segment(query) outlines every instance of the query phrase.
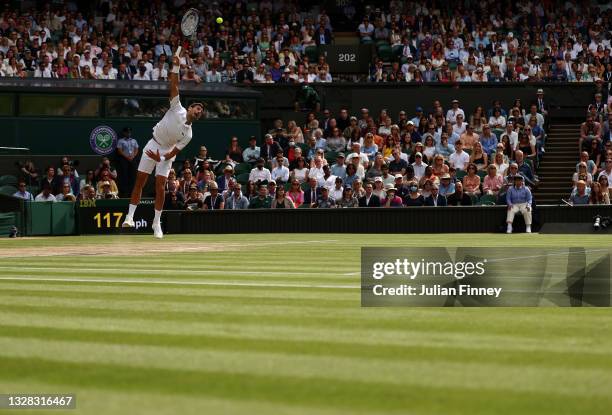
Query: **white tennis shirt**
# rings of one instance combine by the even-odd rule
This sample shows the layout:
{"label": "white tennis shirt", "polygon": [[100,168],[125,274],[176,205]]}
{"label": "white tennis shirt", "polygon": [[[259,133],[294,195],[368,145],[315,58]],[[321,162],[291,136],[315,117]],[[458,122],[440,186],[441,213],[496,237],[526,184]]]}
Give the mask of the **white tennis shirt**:
{"label": "white tennis shirt", "polygon": [[186,120],[187,110],[182,106],[178,94],[170,102],[170,107],[162,119],[157,123],[153,129],[153,136],[159,145],[166,148],[170,148],[177,147],[180,151],[192,140],[192,126],[186,124]]}

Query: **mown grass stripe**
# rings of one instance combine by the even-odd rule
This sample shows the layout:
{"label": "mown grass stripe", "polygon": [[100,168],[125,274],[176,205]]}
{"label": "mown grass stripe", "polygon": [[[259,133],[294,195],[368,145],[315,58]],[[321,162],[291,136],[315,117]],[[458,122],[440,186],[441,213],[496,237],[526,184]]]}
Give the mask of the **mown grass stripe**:
{"label": "mown grass stripe", "polygon": [[[446,407],[462,408],[463,413],[487,413],[486,408],[500,406],[500,414],[555,412],[559,414],[593,412],[604,413],[610,404],[610,397],[593,397],[585,400],[583,395],[575,394],[566,395],[552,392],[499,390],[484,387],[477,393],[461,384],[446,387],[414,384],[400,385],[355,380],[347,381],[319,378],[300,378],[289,376],[273,376],[250,373],[229,373],[221,371],[189,370],[174,370],[107,364],[82,364],[33,358],[12,358],[0,357],[0,366],[7,369],[0,377],[4,379],[15,378],[20,380],[27,378],[61,386],[77,385],[111,390],[134,391],[156,391],[161,394],[210,396],[243,400],[255,399],[262,401],[285,403],[301,406],[327,407],[348,410],[355,406],[376,410],[394,410],[410,408],[416,411],[425,410],[443,411]],[[558,400],[563,395],[563,404]]]}
{"label": "mown grass stripe", "polygon": [[273,353],[290,355],[295,354],[322,357],[336,356],[340,358],[375,359],[388,360],[392,362],[410,362],[439,361],[485,364],[528,366],[537,366],[553,368],[575,368],[605,370],[612,370],[612,358],[601,358],[600,356],[584,354],[571,348],[564,351],[533,351],[526,355],[523,350],[509,350],[500,358],[498,349],[482,347],[464,348],[458,357],[457,348],[451,343],[438,344],[434,346],[436,352],[432,356],[432,346],[411,345],[408,354],[404,345],[386,345],[383,349],[379,346],[352,342],[335,342],[318,340],[293,340],[273,338],[259,339],[249,339],[226,336],[202,334],[176,334],[138,333],[123,331],[110,331],[86,329],[61,329],[53,327],[27,327],[15,325],[0,325],[0,338],[26,339],[120,345],[168,347],[200,350],[207,349],[215,351],[221,350],[254,353]]}

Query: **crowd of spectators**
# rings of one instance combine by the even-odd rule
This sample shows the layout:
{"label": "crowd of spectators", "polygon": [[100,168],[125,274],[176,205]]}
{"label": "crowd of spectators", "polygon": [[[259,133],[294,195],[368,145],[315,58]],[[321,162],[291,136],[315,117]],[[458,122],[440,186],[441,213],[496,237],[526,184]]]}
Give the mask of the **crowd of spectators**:
{"label": "crowd of spectators", "polygon": [[370,74],[370,80],[376,82],[499,82],[512,81],[611,82],[612,74],[610,18],[612,11],[609,5],[592,2],[558,1],[538,2],[522,0],[517,2],[503,1],[499,2],[483,1],[475,4],[460,1],[449,4],[444,3],[391,1],[383,8],[366,7],[362,20],[356,28],[362,43],[375,43],[379,57]]}
{"label": "crowd of spectators", "polygon": [[[92,2],[58,4],[47,2],[37,9],[21,10],[6,7],[0,15],[0,76],[82,79],[112,79],[142,81],[167,80],[170,58],[180,44],[184,47],[181,62],[181,80],[187,82],[244,82],[259,83],[292,82],[330,82],[332,78],[324,56],[307,52],[318,45],[331,42],[332,31],[331,20],[324,8],[303,2],[268,0],[256,3],[230,2],[143,1],[119,2],[99,0]],[[200,10],[200,23],[193,42],[185,42],[180,35],[180,18],[191,5]],[[217,16],[224,19],[222,25],[216,22]]]}
{"label": "crowd of spectators", "polygon": [[569,201],[572,205],[597,204],[609,205],[612,197],[612,188],[609,184],[612,180],[612,106],[601,105],[601,112],[598,104],[602,98],[597,95],[595,103],[589,106],[586,118],[580,127],[579,150],[579,157],[575,171],[572,175],[572,188]]}
{"label": "crowd of spectators", "polygon": [[310,113],[302,120],[291,120],[285,125],[280,119],[275,122],[260,144],[252,136],[246,149],[240,146],[236,137],[232,137],[224,157],[213,161],[204,145],[194,160],[187,160],[176,170],[170,172],[165,209],[191,209],[299,208],[438,206],[482,204],[507,204],[507,190],[513,186],[515,177],[520,176],[528,189],[538,185],[537,171],[538,161],[545,151],[547,113],[543,91],[539,90],[531,105],[524,107],[518,99],[507,108],[498,99],[486,107],[480,105],[470,111],[454,99],[446,109],[437,99],[426,112],[420,105],[410,114],[401,110],[395,118],[385,110],[372,115],[366,107],[353,116],[347,109],[341,109],[337,115],[326,109],[319,113]]}
{"label": "crowd of spectators", "polygon": [[[193,44],[182,44],[186,52],[181,59],[181,79],[186,82],[293,83],[332,82],[340,77],[331,73],[326,57],[316,48],[332,43],[335,35],[334,20],[354,22],[350,29],[365,43],[371,43],[376,52],[371,71],[360,78],[376,82],[475,82],[528,81],[611,82],[612,64],[609,26],[612,8],[590,2],[533,2],[529,0],[492,2],[416,2],[390,1],[380,8],[373,3],[347,0],[329,7],[315,2],[269,1],[249,3],[238,1],[142,1],[118,2],[99,0],[92,2],[47,2],[34,9],[22,10],[6,6],[0,15],[0,76],[84,79],[165,80],[168,75],[170,56],[182,42],[179,26],[181,15],[192,5],[200,11],[200,23]],[[216,22],[217,17],[224,18],[221,24]]]}

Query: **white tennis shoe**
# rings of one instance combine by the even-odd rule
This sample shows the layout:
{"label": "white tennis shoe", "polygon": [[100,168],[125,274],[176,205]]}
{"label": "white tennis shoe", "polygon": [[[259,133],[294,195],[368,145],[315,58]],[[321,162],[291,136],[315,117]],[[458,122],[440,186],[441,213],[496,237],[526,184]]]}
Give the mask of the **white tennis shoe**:
{"label": "white tennis shoe", "polygon": [[122,224],[122,228],[133,228],[135,225],[133,218],[130,218],[126,217],[126,218]]}
{"label": "white tennis shoe", "polygon": [[160,239],[164,238],[163,237],[163,232],[161,227],[161,223],[154,223],[153,222],[152,227],[154,233],[154,237]]}

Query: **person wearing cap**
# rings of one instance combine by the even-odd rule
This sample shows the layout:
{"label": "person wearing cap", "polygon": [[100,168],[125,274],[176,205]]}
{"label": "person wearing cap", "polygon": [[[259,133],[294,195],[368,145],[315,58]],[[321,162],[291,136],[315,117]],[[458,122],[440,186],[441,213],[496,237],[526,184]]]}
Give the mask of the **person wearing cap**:
{"label": "person wearing cap", "polygon": [[336,207],[336,204],[334,199],[329,196],[329,189],[325,187],[321,187],[320,189],[320,193],[316,200],[316,203],[311,207],[316,208],[332,208]]}
{"label": "person wearing cap", "polygon": [[260,157],[260,153],[261,149],[257,145],[257,140],[255,136],[250,136],[249,141],[249,146],[244,150],[242,155],[244,162],[251,163],[249,164],[254,165]]}
{"label": "person wearing cap", "polygon": [[354,196],[352,187],[345,187],[342,192],[341,198],[336,199],[336,208],[348,208],[359,207],[359,203],[358,199]]}
{"label": "person wearing cap", "polygon": [[234,170],[232,166],[230,165],[226,165],[224,169],[224,173],[223,175],[216,178],[216,183],[218,187],[219,192],[223,192],[228,188],[230,180],[234,179]]}
{"label": "person wearing cap", "polygon": [[[197,185],[193,184],[189,186],[189,187],[187,192],[185,196],[184,205],[185,209],[190,211],[195,210],[202,210],[203,206],[203,195],[199,191]],[[212,182],[207,183],[208,188],[214,182],[210,181]]]}
{"label": "person wearing cap", "polygon": [[173,56],[173,68],[169,77],[169,87],[170,107],[162,119],[153,127],[153,137],[146,145],[138,167],[138,171],[127,215],[122,225],[124,227],[135,227],[133,216],[141,198],[142,191],[149,175],[155,170],[156,177],[155,182],[156,195],[155,200],[155,209],[152,227],[155,238],[163,238],[160,220],[165,198],[165,185],[169,171],[176,156],[191,140],[193,135],[192,128],[192,123],[202,117],[204,109],[203,104],[198,102],[193,103],[186,109],[181,105],[179,95],[179,72],[180,60],[179,56]]}
{"label": "person wearing cap", "polygon": [[[110,181],[106,180],[105,180],[101,182],[101,191],[97,196],[98,199],[117,199],[118,197],[116,193],[112,191],[111,185]],[[63,200],[67,193],[65,193],[66,191],[66,186],[64,183],[64,194],[58,200],[58,201]]]}
{"label": "person wearing cap", "polygon": [[404,197],[408,194],[408,187],[404,182],[404,176],[403,176],[399,173],[394,176],[394,187],[396,190],[396,195],[402,199],[403,201]]}
{"label": "person wearing cap", "polygon": [[417,106],[415,110],[416,115],[412,119],[408,120],[411,121],[415,127],[419,128],[419,125],[421,118],[423,115],[423,109],[421,106]]}
{"label": "person wearing cap", "polygon": [[413,170],[414,168],[414,173],[417,180],[421,178],[424,174],[425,173],[425,169],[428,165],[427,164],[423,162],[423,157],[422,152],[418,151],[414,154],[415,160],[412,164]]}
{"label": "person wearing cap", "polygon": [[[507,233],[512,233],[514,217],[519,211],[522,214],[526,225],[526,232],[531,234],[532,212],[531,214],[532,196],[531,191],[525,186],[523,176],[517,173],[514,177],[514,186],[510,187],[506,193],[507,215]],[[586,204],[588,204],[588,195]]]}

